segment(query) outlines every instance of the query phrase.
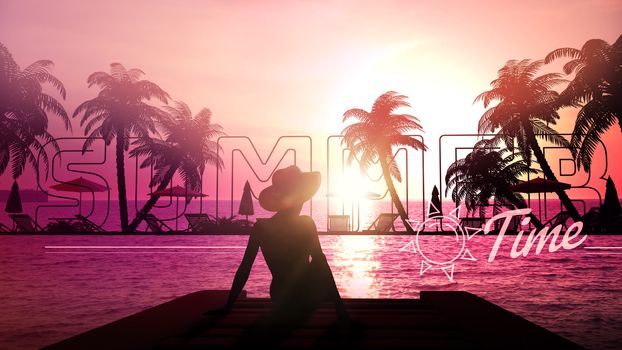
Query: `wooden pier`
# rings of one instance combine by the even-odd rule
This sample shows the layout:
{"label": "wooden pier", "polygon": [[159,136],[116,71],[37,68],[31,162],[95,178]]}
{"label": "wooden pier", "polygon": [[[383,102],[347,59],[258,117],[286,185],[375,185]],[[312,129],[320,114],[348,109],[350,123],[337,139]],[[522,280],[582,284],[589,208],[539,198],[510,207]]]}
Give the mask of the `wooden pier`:
{"label": "wooden pier", "polygon": [[[329,304],[319,308],[307,321],[291,330],[276,343],[271,343],[269,348],[290,349],[318,348],[323,349],[349,348],[366,349],[583,349],[576,344],[470,293],[461,291],[429,292],[420,293],[420,299],[346,299],[345,305],[356,327],[337,327],[334,309]],[[248,331],[256,328],[257,321],[270,313],[270,300],[244,297],[239,299],[231,313],[223,317],[203,317],[202,312],[223,306],[227,291],[198,291],[45,347],[46,350],[74,349],[190,349],[263,348],[261,341],[270,341],[265,334],[263,339],[255,338],[260,333]]]}

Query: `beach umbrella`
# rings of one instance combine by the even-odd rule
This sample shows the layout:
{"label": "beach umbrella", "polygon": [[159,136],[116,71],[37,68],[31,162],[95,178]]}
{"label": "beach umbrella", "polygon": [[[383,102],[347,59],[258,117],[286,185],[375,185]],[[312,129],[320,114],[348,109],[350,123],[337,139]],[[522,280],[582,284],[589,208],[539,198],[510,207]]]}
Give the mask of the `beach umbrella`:
{"label": "beach umbrella", "polygon": [[[538,193],[538,208],[540,219],[542,216],[541,204],[540,197],[540,193],[555,192],[559,190],[566,190],[571,188],[570,184],[565,183],[553,180],[546,179],[539,177],[537,177],[528,181],[523,181],[517,184],[510,187],[513,192],[532,193]],[[546,218],[547,202],[545,199],[544,204],[544,214]]]}
{"label": "beach umbrella", "polygon": [[619,230],[620,223],[622,222],[622,207],[621,207],[617,191],[614,182],[609,176],[606,183],[606,189],[604,201],[600,209],[601,220],[600,220],[606,231],[615,232],[615,230]]}
{"label": "beach umbrella", "polygon": [[79,214],[81,214],[82,200],[82,192],[104,192],[108,190],[108,187],[84,178],[80,176],[78,178],[55,185],[49,187],[57,191],[70,192],[78,192],[79,194],[80,205],[79,206]]}
{"label": "beach umbrella", "polygon": [[442,209],[440,195],[437,186],[434,186],[432,193],[432,196],[431,201],[429,205],[428,212],[428,217],[431,218],[435,218],[443,216]]}
{"label": "beach umbrella", "polygon": [[10,213],[21,213],[23,209],[22,208],[22,204],[21,197],[19,191],[19,187],[16,180],[15,180],[12,185],[10,193],[6,203],[5,212]]}
{"label": "beach umbrella", "polygon": [[176,197],[176,208],[175,229],[178,230],[178,220],[179,198],[182,197],[186,199],[187,201],[191,198],[196,197],[206,197],[207,195],[202,193],[182,186],[176,185],[176,186],[153,192],[149,195],[154,196],[161,196]]}
{"label": "beach umbrella", "polygon": [[254,210],[252,198],[252,190],[250,185],[248,181],[246,181],[243,191],[242,197],[240,203],[238,214],[247,216],[245,217],[248,222],[248,215],[254,215]]}
{"label": "beach umbrella", "polygon": [[622,214],[622,208],[619,199],[617,191],[614,183],[610,176],[609,176],[606,183],[606,189],[604,201],[602,207],[602,211],[600,212],[605,212],[605,214],[610,215],[616,216]]}
{"label": "beach umbrella", "polygon": [[555,192],[559,190],[566,190],[571,188],[570,184],[565,183],[553,180],[546,179],[539,177],[527,181],[523,181],[517,184],[510,187],[511,190],[515,192],[530,193],[540,193]]}

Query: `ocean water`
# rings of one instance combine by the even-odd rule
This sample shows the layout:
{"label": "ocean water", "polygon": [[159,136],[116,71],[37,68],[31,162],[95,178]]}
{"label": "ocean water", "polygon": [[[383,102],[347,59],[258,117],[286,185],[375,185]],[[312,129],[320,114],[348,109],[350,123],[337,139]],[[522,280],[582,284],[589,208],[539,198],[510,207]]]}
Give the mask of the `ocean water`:
{"label": "ocean water", "polygon": [[[247,240],[247,236],[0,236],[0,296],[4,308],[0,315],[0,349],[28,349],[40,347],[177,297],[200,289],[228,289]],[[464,244],[477,261],[457,260],[452,283],[440,269],[430,269],[420,276],[422,255],[398,250],[413,240],[412,236],[322,236],[321,241],[343,297],[388,298],[417,298],[420,290],[465,290],[476,294],[591,349],[621,349],[622,343],[622,249],[589,249],[593,247],[622,247],[622,236],[590,236],[579,248],[549,252],[548,246],[537,256],[533,250],[525,257],[512,259],[509,254],[515,237],[505,237],[494,261],[487,261],[496,237],[476,236]],[[380,212],[390,211],[390,203],[368,201],[359,203],[331,201],[328,213],[351,215],[354,228],[367,228]],[[194,200],[187,206],[163,199],[154,213],[174,227],[185,229],[184,211],[215,213],[215,202]],[[459,251],[454,236],[425,236],[420,243],[427,257],[437,261],[447,261]],[[270,275],[260,254],[246,288],[251,296],[268,296]],[[38,203],[24,203],[25,212],[37,217],[40,224],[45,225],[48,217],[69,217],[78,213],[78,207],[41,207],[37,212]],[[118,230],[118,212],[114,201],[107,212],[107,202],[97,201],[91,219],[109,230]],[[326,203],[316,199],[313,206],[313,217],[320,231],[326,229]],[[532,203],[536,213],[545,221],[559,212],[559,203],[550,200],[545,208]],[[420,221],[426,209],[422,202],[409,202],[409,217]],[[222,201],[219,206],[219,216],[237,212],[238,203]],[[270,216],[255,204],[255,214],[250,219]],[[445,215],[454,208],[445,200],[443,208]],[[81,213],[88,214],[92,208],[85,203]],[[62,203],[51,202],[43,204],[56,206]],[[396,229],[404,228],[398,219]],[[588,201],[587,208],[598,204]],[[310,213],[307,206],[302,213]],[[3,215],[0,221],[8,222]]]}
{"label": "ocean water", "polygon": [[[0,236],[0,298],[2,305],[0,316],[0,349],[34,349],[66,338],[185,294],[202,289],[228,289],[243,253],[247,236]],[[343,298],[417,298],[421,290],[465,290],[476,294],[544,327],[591,349],[622,349],[622,259],[621,251],[588,249],[588,247],[622,247],[622,236],[589,236],[582,245],[574,249],[551,252],[546,248],[537,256],[533,250],[528,256],[513,259],[508,255],[515,237],[505,237],[493,262],[486,261],[497,236],[476,236],[465,244],[476,260],[456,260],[453,284],[441,270],[431,269],[420,275],[421,255],[399,250],[413,240],[412,236],[322,236],[321,241]],[[246,287],[251,296],[267,297],[270,280],[269,270],[259,254]],[[457,250],[454,236],[428,236],[420,244],[426,247],[426,254],[437,257]]]}

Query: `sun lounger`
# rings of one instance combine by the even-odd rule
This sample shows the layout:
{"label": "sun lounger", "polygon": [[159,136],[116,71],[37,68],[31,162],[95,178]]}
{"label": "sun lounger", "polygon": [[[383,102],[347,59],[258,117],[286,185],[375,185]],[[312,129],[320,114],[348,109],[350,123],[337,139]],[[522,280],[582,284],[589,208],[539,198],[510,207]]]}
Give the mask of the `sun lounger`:
{"label": "sun lounger", "polygon": [[350,221],[350,215],[328,215],[328,232],[345,232],[351,230]]}
{"label": "sun lounger", "polygon": [[188,231],[193,232],[198,232],[202,229],[201,228],[205,223],[209,222],[209,218],[208,214],[204,213],[186,213],[185,216],[188,223]]}
{"label": "sun lounger", "polygon": [[391,213],[381,213],[372,223],[366,231],[372,231],[380,233],[385,233],[393,228],[393,223],[399,215]]}
{"label": "sun lounger", "polygon": [[43,228],[39,225],[27,214],[9,214],[9,216],[13,221],[13,232],[33,233],[38,232],[42,232]]}
{"label": "sun lounger", "polygon": [[[520,224],[522,217],[518,216],[513,216],[515,217],[512,217],[507,228],[506,232],[516,232],[520,230],[521,224]],[[495,224],[495,230],[498,231],[500,230],[503,224],[504,220],[496,220],[494,224]]]}
{"label": "sun lounger", "polygon": [[5,233],[9,233],[13,231],[9,228],[9,227],[2,223],[0,223],[0,232]]}
{"label": "sun lounger", "polygon": [[79,214],[75,215],[77,221],[79,221],[83,226],[84,231],[86,232],[90,232],[105,233],[106,231],[100,226],[96,224],[87,218]]}
{"label": "sun lounger", "polygon": [[564,228],[567,229],[568,227],[567,223],[571,217],[570,213],[566,211],[562,211],[550,219],[546,222],[544,224],[545,228],[547,226],[551,228],[560,225]]}
{"label": "sun lounger", "polygon": [[460,219],[460,226],[463,228],[467,228],[480,229],[486,222],[487,218],[479,217],[465,217]]}
{"label": "sun lounger", "polygon": [[174,231],[171,227],[170,227],[164,222],[156,217],[152,214],[147,214],[144,219],[147,224],[147,228],[146,232],[163,233]]}

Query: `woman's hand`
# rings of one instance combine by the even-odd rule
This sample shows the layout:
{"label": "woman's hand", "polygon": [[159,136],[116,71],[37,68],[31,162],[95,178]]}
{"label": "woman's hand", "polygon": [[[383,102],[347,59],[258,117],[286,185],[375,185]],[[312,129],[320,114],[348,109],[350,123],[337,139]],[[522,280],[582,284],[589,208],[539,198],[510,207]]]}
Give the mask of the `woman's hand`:
{"label": "woman's hand", "polygon": [[356,337],[360,336],[363,331],[364,333],[364,328],[362,324],[356,320],[352,320],[349,316],[339,316],[335,325],[335,329],[340,336],[347,337]]}
{"label": "woman's hand", "polygon": [[205,317],[223,317],[229,314],[230,313],[232,308],[228,306],[223,307],[205,312],[202,315]]}

